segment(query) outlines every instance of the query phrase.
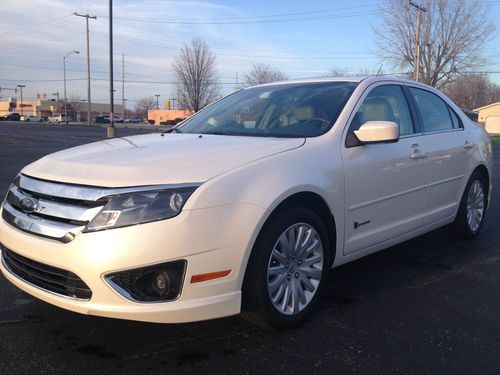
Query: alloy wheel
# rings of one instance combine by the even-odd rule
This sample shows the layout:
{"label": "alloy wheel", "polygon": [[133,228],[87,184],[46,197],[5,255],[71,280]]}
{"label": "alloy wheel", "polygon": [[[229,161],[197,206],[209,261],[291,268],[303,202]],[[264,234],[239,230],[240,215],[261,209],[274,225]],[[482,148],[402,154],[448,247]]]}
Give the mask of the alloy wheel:
{"label": "alloy wheel", "polygon": [[324,249],[319,234],[311,225],[304,223],[296,223],[285,230],[280,236],[273,249],[268,263],[267,276],[267,289],[273,306],[281,313],[287,315],[293,315],[302,311],[310,302],[316,293],[322,277],[324,262]]}
{"label": "alloy wheel", "polygon": [[479,180],[475,180],[470,187],[467,199],[467,222],[470,229],[474,232],[479,228],[483,217],[484,211],[484,189],[482,184]]}

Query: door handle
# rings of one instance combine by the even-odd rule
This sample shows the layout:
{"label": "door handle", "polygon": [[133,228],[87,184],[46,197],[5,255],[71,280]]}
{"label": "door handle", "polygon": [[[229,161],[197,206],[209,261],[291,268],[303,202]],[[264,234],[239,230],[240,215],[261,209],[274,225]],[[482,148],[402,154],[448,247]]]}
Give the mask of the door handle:
{"label": "door handle", "polygon": [[420,152],[419,150],[415,150],[410,156],[410,158],[415,160],[419,159],[423,159],[427,157],[427,154],[425,153]]}
{"label": "door handle", "polygon": [[466,149],[471,149],[475,146],[473,144],[468,142],[467,140],[463,146]]}

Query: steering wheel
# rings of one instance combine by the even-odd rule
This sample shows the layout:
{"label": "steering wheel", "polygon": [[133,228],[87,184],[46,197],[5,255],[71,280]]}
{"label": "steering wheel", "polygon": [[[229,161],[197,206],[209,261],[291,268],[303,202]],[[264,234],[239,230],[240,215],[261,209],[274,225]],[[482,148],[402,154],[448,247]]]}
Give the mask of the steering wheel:
{"label": "steering wheel", "polygon": [[321,128],[324,128],[325,124],[326,126],[330,126],[330,122],[329,121],[324,119],[325,118],[314,117],[312,118],[310,118],[304,121],[305,124],[312,122],[317,122],[322,123]]}

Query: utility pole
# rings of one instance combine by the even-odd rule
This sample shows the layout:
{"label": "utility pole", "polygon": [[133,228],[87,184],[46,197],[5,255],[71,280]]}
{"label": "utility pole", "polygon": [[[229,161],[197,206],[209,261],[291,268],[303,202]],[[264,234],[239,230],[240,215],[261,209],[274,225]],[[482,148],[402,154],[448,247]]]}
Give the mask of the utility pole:
{"label": "utility pole", "polygon": [[124,54],[122,54],[122,91],[121,89],[122,97],[122,119],[125,120],[125,103],[124,86],[124,79],[125,75],[124,70],[125,69]]}
{"label": "utility pole", "polygon": [[91,125],[91,95],[90,74],[90,57],[89,34],[89,19],[97,19],[97,16],[90,16],[89,14],[83,15],[85,14],[80,14],[75,12],[74,15],[85,18],[86,20],[86,34],[87,56],[87,121],[88,125]]}
{"label": "utility pole", "polygon": [[410,0],[409,3],[411,6],[417,9],[417,15],[416,32],[415,37],[416,43],[416,47],[414,65],[414,80],[418,82],[419,80],[420,55],[420,33],[421,13],[423,12],[427,12],[427,8],[417,4]]}
{"label": "utility pole", "polygon": [[64,120],[66,124],[68,124],[67,111],[67,103],[66,84],[66,72],[65,61],[67,57],[73,53],[78,54],[79,54],[79,51],[72,51],[67,54],[68,55],[63,56],[63,61],[64,81],[64,110],[65,118]]}
{"label": "utility pole", "polygon": [[116,137],[116,129],[114,125],[114,95],[113,82],[114,78],[113,71],[113,28],[112,24],[113,20],[113,5],[112,0],[109,0],[109,51],[110,73],[110,125],[107,129],[107,137],[112,138]]}
{"label": "utility pole", "polygon": [[18,85],[16,86],[20,88],[21,104],[20,102],[21,113],[21,117],[23,114],[23,88],[27,86],[23,85]]}
{"label": "utility pole", "polygon": [[159,97],[162,95],[156,94],[155,93],[156,101],[156,109],[159,110]]}

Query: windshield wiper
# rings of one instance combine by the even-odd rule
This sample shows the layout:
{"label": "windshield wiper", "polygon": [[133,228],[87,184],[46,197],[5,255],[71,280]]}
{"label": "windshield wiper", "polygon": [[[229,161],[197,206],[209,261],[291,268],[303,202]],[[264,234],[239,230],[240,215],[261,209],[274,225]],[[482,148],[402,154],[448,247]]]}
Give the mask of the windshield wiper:
{"label": "windshield wiper", "polygon": [[171,128],[163,132],[164,133],[174,133],[172,132],[178,133],[182,133],[182,131],[176,127],[172,127],[174,128]]}
{"label": "windshield wiper", "polygon": [[210,135],[241,135],[239,134],[234,132],[226,131],[217,131],[217,130],[209,133],[205,133],[203,134]]}

